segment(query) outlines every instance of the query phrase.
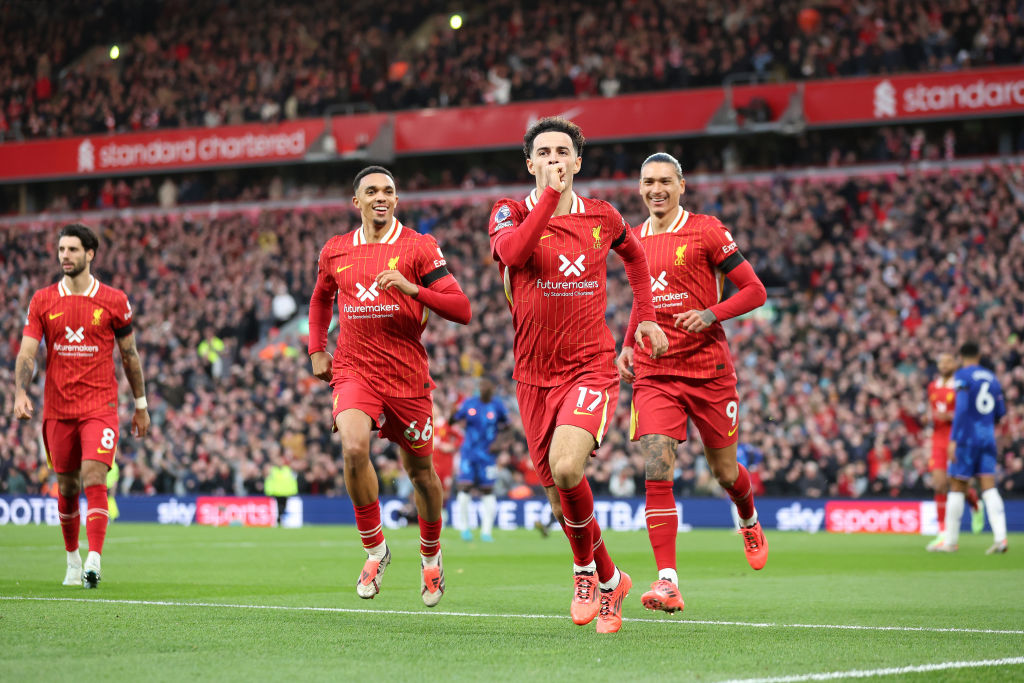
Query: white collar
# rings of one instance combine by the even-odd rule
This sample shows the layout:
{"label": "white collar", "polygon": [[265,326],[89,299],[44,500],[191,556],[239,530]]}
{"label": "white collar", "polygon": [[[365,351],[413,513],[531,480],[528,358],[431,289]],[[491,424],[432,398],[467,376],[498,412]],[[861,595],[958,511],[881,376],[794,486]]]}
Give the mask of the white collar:
{"label": "white collar", "polygon": [[[570,213],[584,213],[584,207],[582,199],[573,191],[571,193],[572,202],[569,214]],[[528,210],[532,210],[539,199],[536,187],[531,192],[524,200]]]}
{"label": "white collar", "polygon": [[[90,281],[89,285],[85,291],[81,296],[94,297],[98,291],[99,287],[99,283],[94,276],[90,275]],[[58,283],[58,291],[61,297],[68,296],[74,296],[75,294],[70,291],[64,282],[63,276]]]}
{"label": "white collar", "polygon": [[[393,216],[391,224],[380,242],[384,244],[394,244],[397,240],[404,226]],[[353,238],[353,246],[368,244],[365,233],[365,228],[362,226],[355,231]]]}
{"label": "white collar", "polygon": [[[690,215],[688,211],[679,206],[675,217],[666,232],[671,233],[678,232],[686,223]],[[640,237],[645,237],[653,235],[653,229],[652,220],[649,216],[642,225]]]}

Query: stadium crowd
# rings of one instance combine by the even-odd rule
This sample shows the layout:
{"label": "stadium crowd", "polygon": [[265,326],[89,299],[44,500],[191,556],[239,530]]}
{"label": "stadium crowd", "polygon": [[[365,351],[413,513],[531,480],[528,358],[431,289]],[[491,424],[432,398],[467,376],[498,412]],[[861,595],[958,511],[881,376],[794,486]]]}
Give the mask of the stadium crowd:
{"label": "stadium crowd", "polygon": [[107,0],[91,3],[88,13],[74,0],[0,4],[0,139],[23,139],[185,126],[209,126],[319,115],[329,111],[383,110],[470,105],[562,97],[607,97],[623,93],[717,85],[734,78],[802,79],[1020,63],[1024,55],[1024,25],[1020,3],[1009,0],[832,0],[810,8],[802,0],[711,2],[707,0],[636,0],[626,3],[551,5],[534,1],[494,0],[473,6],[459,31],[449,27],[445,1],[421,0],[380,8],[370,3],[289,2],[264,0],[233,4],[214,0],[167,0],[151,3]]}
{"label": "stadium crowd", "polygon": [[[1013,497],[1024,493],[1024,248],[1024,172],[1007,167],[977,172],[922,174],[893,177],[690,188],[684,200],[689,210],[721,216],[770,291],[767,306],[727,326],[740,380],[742,442],[759,495],[928,497],[926,388],[936,355],[968,337],[977,338],[1004,386],[1009,414],[1000,426],[1002,493]],[[121,432],[121,493],[259,493],[266,463],[283,457],[298,473],[302,493],[343,495],[340,446],[330,433],[328,389],[310,375],[302,325],[319,249],[329,235],[352,229],[356,214],[343,208],[231,212],[202,216],[126,214],[96,224],[102,244],[93,269],[101,280],[128,292],[137,313],[135,329],[146,375],[153,428],[141,442]],[[436,237],[474,307],[473,321],[464,328],[434,317],[423,334],[436,381],[435,418],[442,451],[454,449],[458,436],[443,423],[484,372],[495,379],[513,414],[513,428],[498,441],[499,493],[534,484],[513,396],[510,320],[497,269],[490,260],[486,225],[489,201],[466,203],[403,203],[396,214],[407,224]],[[5,340],[0,385],[13,387],[12,368],[31,291],[56,279],[53,224],[43,229],[8,228],[0,231],[0,278],[7,292],[0,310],[0,336]],[[0,492],[44,492],[52,481],[38,437],[38,417],[28,424],[13,420],[8,390],[0,417]],[[587,469],[596,493],[616,496],[643,495],[643,458],[627,438],[629,390],[625,390],[608,437]],[[680,450],[675,487],[683,496],[717,494],[695,433]],[[632,302],[620,265],[610,271],[608,322],[621,338]],[[374,440],[374,460],[386,492],[409,490],[390,445]],[[618,190],[605,195],[635,225],[646,213],[634,191]],[[31,391],[41,407],[41,381]]]}

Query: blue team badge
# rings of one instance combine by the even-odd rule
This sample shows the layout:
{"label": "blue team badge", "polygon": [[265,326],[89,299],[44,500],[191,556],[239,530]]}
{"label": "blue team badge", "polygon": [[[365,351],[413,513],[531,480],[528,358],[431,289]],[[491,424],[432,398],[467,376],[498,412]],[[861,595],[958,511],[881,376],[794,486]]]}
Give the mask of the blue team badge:
{"label": "blue team badge", "polygon": [[503,221],[510,217],[511,211],[508,205],[502,205],[498,210],[495,216],[495,222],[498,223]]}

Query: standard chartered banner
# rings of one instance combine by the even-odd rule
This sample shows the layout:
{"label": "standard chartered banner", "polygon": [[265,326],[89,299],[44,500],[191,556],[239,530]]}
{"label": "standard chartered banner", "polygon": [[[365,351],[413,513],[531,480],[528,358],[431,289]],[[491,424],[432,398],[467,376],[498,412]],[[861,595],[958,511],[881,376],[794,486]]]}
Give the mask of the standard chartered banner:
{"label": "standard chartered banner", "polygon": [[[936,534],[937,530],[935,507],[932,501],[877,500],[769,499],[763,498],[757,500],[758,516],[766,529],[811,532]],[[117,502],[120,514],[117,522],[154,522],[162,524],[228,526],[275,526],[277,518],[276,499],[264,497],[185,496],[152,496],[148,497],[118,497]],[[350,499],[306,496],[289,498],[281,526],[298,527],[307,524],[355,524],[354,514]],[[0,496],[0,526],[38,524],[59,525],[56,499],[36,496]],[[733,523],[730,504],[727,500],[702,498],[677,500],[680,532],[698,528],[730,527]],[[604,499],[595,500],[595,515],[602,529],[610,531],[639,531],[645,528],[644,499]],[[495,527],[503,529],[533,528],[536,523],[547,524],[550,520],[550,509],[546,499],[499,500]],[[397,528],[409,524],[403,513],[408,502],[391,496],[380,499],[384,527]],[[1012,531],[1024,531],[1024,500],[1010,500],[1005,503],[1008,528]],[[470,526],[477,526],[479,503],[474,501],[470,511]],[[965,516],[962,527],[967,531],[969,519]],[[455,519],[449,503],[448,520]]]}

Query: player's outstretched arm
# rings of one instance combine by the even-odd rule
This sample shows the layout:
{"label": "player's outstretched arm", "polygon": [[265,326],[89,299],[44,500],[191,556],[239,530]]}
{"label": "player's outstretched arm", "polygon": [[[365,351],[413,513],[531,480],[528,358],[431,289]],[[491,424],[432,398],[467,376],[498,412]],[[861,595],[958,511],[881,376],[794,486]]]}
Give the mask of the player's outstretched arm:
{"label": "player's outstretched arm", "polygon": [[[763,305],[766,300],[766,289],[749,263],[741,259],[726,275],[739,291],[727,299],[701,311],[692,310],[674,315],[674,324],[688,332],[697,333],[705,331],[716,321],[724,321],[747,313]],[[740,258],[738,252],[734,252],[733,257]]]}
{"label": "player's outstretched arm", "polygon": [[446,277],[441,280],[436,281],[427,287],[419,287],[417,292],[413,297],[445,319],[464,325],[469,323],[472,314],[469,300],[454,277]]}
{"label": "player's outstretched arm", "polygon": [[29,419],[35,411],[27,392],[29,385],[33,378],[35,366],[35,357],[38,350],[39,340],[26,335],[22,339],[21,345],[16,359],[15,374],[14,414],[17,419]]}
{"label": "player's outstretched arm", "polygon": [[145,382],[140,358],[137,349],[134,332],[118,338],[117,339],[124,369],[135,399],[136,409],[132,419],[132,432],[139,437],[143,437],[147,435],[150,425],[150,419],[145,392]]}

